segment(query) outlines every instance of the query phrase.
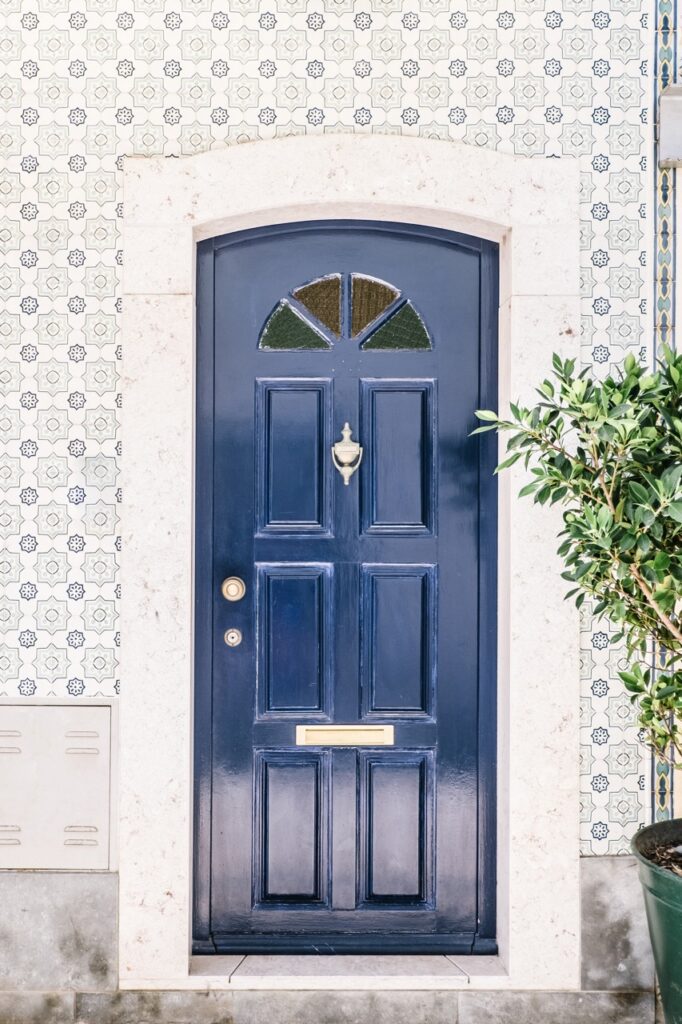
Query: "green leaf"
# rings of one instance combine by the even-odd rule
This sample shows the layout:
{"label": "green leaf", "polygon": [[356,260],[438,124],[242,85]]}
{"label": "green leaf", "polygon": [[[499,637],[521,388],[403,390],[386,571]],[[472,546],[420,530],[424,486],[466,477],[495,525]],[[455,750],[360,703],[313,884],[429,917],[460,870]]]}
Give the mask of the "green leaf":
{"label": "green leaf", "polygon": [[674,495],[678,487],[682,473],[682,465],[678,465],[665,470],[661,478],[661,482],[666,492],[671,495]]}
{"label": "green leaf", "polygon": [[639,503],[649,503],[650,498],[649,491],[636,481],[630,481],[629,485],[629,490]]}
{"label": "green leaf", "polygon": [[619,550],[624,553],[632,549],[637,544],[637,535],[633,533],[627,532],[622,535],[619,541]]}
{"label": "green leaf", "polygon": [[533,493],[539,485],[539,481],[535,480],[523,486],[519,492],[519,497],[524,497]]}
{"label": "green leaf", "polygon": [[620,678],[623,682],[626,689],[632,693],[640,693],[644,689],[642,680],[633,673],[620,671],[619,674]]}
{"label": "green leaf", "polygon": [[523,457],[523,452],[516,452],[498,464],[494,472],[497,473],[502,470],[510,467]]}
{"label": "green leaf", "polygon": [[582,579],[585,575],[591,571],[593,567],[592,563],[588,562],[579,565],[576,570],[574,574],[574,579],[578,580]]}
{"label": "green leaf", "polygon": [[668,516],[678,523],[682,524],[682,501],[675,501],[668,504],[666,511]]}
{"label": "green leaf", "polygon": [[664,572],[670,567],[670,557],[666,552],[658,551],[654,558],[654,568],[656,572]]}
{"label": "green leaf", "polygon": [[613,517],[608,507],[604,506],[597,512],[597,523],[601,530],[606,530],[613,524]]}
{"label": "green leaf", "polygon": [[485,421],[497,422],[499,417],[498,418],[498,414],[490,410],[476,410],[475,414],[478,419]]}

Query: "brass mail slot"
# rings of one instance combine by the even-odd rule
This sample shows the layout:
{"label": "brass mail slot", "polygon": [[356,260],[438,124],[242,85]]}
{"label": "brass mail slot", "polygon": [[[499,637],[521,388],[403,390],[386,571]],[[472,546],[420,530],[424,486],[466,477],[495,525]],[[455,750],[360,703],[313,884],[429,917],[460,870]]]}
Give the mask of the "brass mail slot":
{"label": "brass mail slot", "polygon": [[337,746],[394,746],[394,725],[297,725],[296,730],[296,745]]}

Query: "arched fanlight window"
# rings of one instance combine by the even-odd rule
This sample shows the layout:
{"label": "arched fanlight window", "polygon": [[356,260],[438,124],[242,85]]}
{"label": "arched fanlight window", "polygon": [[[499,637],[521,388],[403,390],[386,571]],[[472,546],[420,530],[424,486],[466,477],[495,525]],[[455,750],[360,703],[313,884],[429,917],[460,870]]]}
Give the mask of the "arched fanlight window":
{"label": "arched fanlight window", "polygon": [[365,275],[353,273],[348,275],[330,274],[297,287],[281,300],[266,321],[259,338],[259,348],[270,351],[285,350],[331,349],[338,340],[353,340],[364,350],[429,350],[433,346],[423,320],[411,302],[394,285]]}

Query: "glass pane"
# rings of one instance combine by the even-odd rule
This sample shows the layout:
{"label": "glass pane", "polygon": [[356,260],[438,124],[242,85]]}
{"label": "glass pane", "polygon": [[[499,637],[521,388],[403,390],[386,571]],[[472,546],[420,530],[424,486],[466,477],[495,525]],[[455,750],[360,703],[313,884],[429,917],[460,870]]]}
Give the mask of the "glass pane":
{"label": "glass pane", "polygon": [[398,290],[391,285],[375,279],[354,274],[352,278],[352,297],[351,336],[355,337],[383,312],[400,294]]}
{"label": "glass pane", "polygon": [[432,348],[431,341],[423,321],[410,302],[406,302],[361,345],[364,350],[427,350]]}
{"label": "glass pane", "polygon": [[341,275],[331,275],[298,288],[291,294],[306,307],[319,321],[338,335],[341,328]]}
{"label": "glass pane", "polygon": [[266,323],[260,337],[259,344],[259,349],[278,350],[331,349],[331,345],[328,341],[314,330],[287,302],[283,301],[272,314]]}

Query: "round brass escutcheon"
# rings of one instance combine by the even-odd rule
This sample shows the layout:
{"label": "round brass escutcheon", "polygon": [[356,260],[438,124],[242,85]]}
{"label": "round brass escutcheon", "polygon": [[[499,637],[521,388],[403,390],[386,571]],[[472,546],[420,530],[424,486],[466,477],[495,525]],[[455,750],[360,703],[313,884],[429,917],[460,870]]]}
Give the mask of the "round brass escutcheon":
{"label": "round brass escutcheon", "polygon": [[244,582],[240,577],[232,576],[225,579],[221,586],[221,591],[224,598],[229,601],[233,602],[241,600],[244,596],[246,592],[246,587]]}
{"label": "round brass escutcheon", "polygon": [[241,631],[235,628],[231,628],[226,631],[224,635],[225,644],[231,647],[237,647],[242,641],[242,636]]}

